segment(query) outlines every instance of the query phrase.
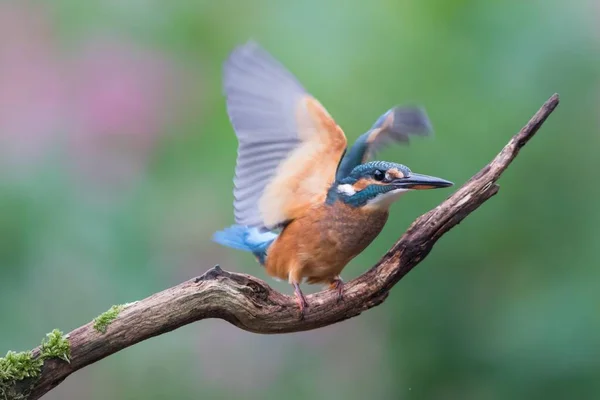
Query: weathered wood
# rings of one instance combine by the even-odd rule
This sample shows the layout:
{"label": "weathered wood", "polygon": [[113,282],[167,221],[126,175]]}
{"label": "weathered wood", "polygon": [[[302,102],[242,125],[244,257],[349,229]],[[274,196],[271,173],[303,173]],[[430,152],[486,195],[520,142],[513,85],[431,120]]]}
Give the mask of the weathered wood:
{"label": "weathered wood", "polygon": [[242,329],[256,333],[269,334],[305,331],[333,324],[355,316],[383,302],[393,286],[426,257],[437,240],[497,192],[496,181],[559,103],[558,95],[554,94],[522,129],[509,142],[494,159],[439,206],[418,218],[398,241],[374,267],[344,286],[344,302],[337,302],[335,291],[325,291],[307,296],[310,305],[301,321],[295,300],[272,289],[263,281],[249,275],[227,272],[216,266],[201,276],[126,306],[103,334],[96,330],[91,322],[69,333],[71,348],[71,363],[47,360],[29,398],[37,399],[59,384],[73,372],[146,339],[168,332],[190,323],[209,318],[221,318]]}

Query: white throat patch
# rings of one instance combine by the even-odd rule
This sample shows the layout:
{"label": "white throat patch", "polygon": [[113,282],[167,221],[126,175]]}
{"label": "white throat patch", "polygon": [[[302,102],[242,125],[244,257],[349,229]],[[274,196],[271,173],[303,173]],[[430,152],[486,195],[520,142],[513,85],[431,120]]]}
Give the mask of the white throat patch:
{"label": "white throat patch", "polygon": [[338,193],[344,194],[350,196],[354,195],[356,192],[352,185],[350,184],[340,184],[342,185],[338,185],[337,189]]}
{"label": "white throat patch", "polygon": [[368,201],[366,205],[369,206],[381,208],[387,208],[394,202],[403,194],[413,189],[407,189],[401,188],[399,189],[395,189],[388,192],[377,195],[376,197]]}

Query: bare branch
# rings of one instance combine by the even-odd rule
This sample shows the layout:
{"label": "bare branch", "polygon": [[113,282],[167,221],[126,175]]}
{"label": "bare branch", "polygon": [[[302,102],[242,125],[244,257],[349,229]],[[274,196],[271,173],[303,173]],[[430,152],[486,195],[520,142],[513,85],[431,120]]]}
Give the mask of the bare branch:
{"label": "bare branch", "polygon": [[329,325],[355,316],[383,302],[394,285],[421,261],[425,258],[437,240],[500,190],[496,182],[521,149],[537,131],[559,103],[558,95],[554,94],[522,129],[509,142],[493,160],[441,204],[416,220],[399,240],[375,266],[365,273],[345,285],[344,302],[337,303],[334,291],[325,291],[308,296],[309,305],[304,320],[300,320],[296,303],[293,298],[273,290],[265,282],[249,275],[227,272],[216,266],[201,276],[124,307],[103,333],[95,329],[92,321],[68,334],[71,345],[71,363],[51,359],[45,362],[40,377],[35,384],[30,398],[37,399],[57,385],[73,372],[143,340],[165,333],[187,324],[209,318],[223,319],[244,330],[263,334],[284,333],[309,330]]}

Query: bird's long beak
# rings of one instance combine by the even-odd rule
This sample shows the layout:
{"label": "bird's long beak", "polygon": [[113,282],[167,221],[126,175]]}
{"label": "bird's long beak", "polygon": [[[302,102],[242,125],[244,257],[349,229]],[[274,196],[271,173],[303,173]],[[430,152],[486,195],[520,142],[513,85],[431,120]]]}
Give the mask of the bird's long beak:
{"label": "bird's long beak", "polygon": [[431,176],[414,173],[412,173],[409,177],[397,179],[398,180],[393,181],[393,185],[399,188],[412,189],[419,190],[428,189],[443,188],[452,186],[454,184],[452,182],[439,178]]}

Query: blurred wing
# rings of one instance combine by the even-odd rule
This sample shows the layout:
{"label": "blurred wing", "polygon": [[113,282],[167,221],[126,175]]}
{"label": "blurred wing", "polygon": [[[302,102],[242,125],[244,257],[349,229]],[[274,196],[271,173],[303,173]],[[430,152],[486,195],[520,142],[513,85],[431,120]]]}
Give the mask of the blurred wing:
{"label": "blurred wing", "polygon": [[360,136],[343,158],[338,169],[337,176],[338,180],[342,179],[350,174],[353,168],[368,161],[379,150],[386,145],[395,142],[404,143],[408,143],[411,135],[425,136],[432,134],[432,129],[430,121],[424,109],[417,107],[404,107],[398,106],[389,110],[378,119],[369,131]]}
{"label": "blurred wing", "polygon": [[320,103],[304,90],[295,77],[256,43],[250,42],[235,49],[224,65],[224,87],[228,113],[239,142],[234,182],[234,211],[236,223],[241,225],[274,227],[299,216],[313,205],[324,199],[329,186],[334,180],[336,167],[346,146],[346,140],[344,134]]}

